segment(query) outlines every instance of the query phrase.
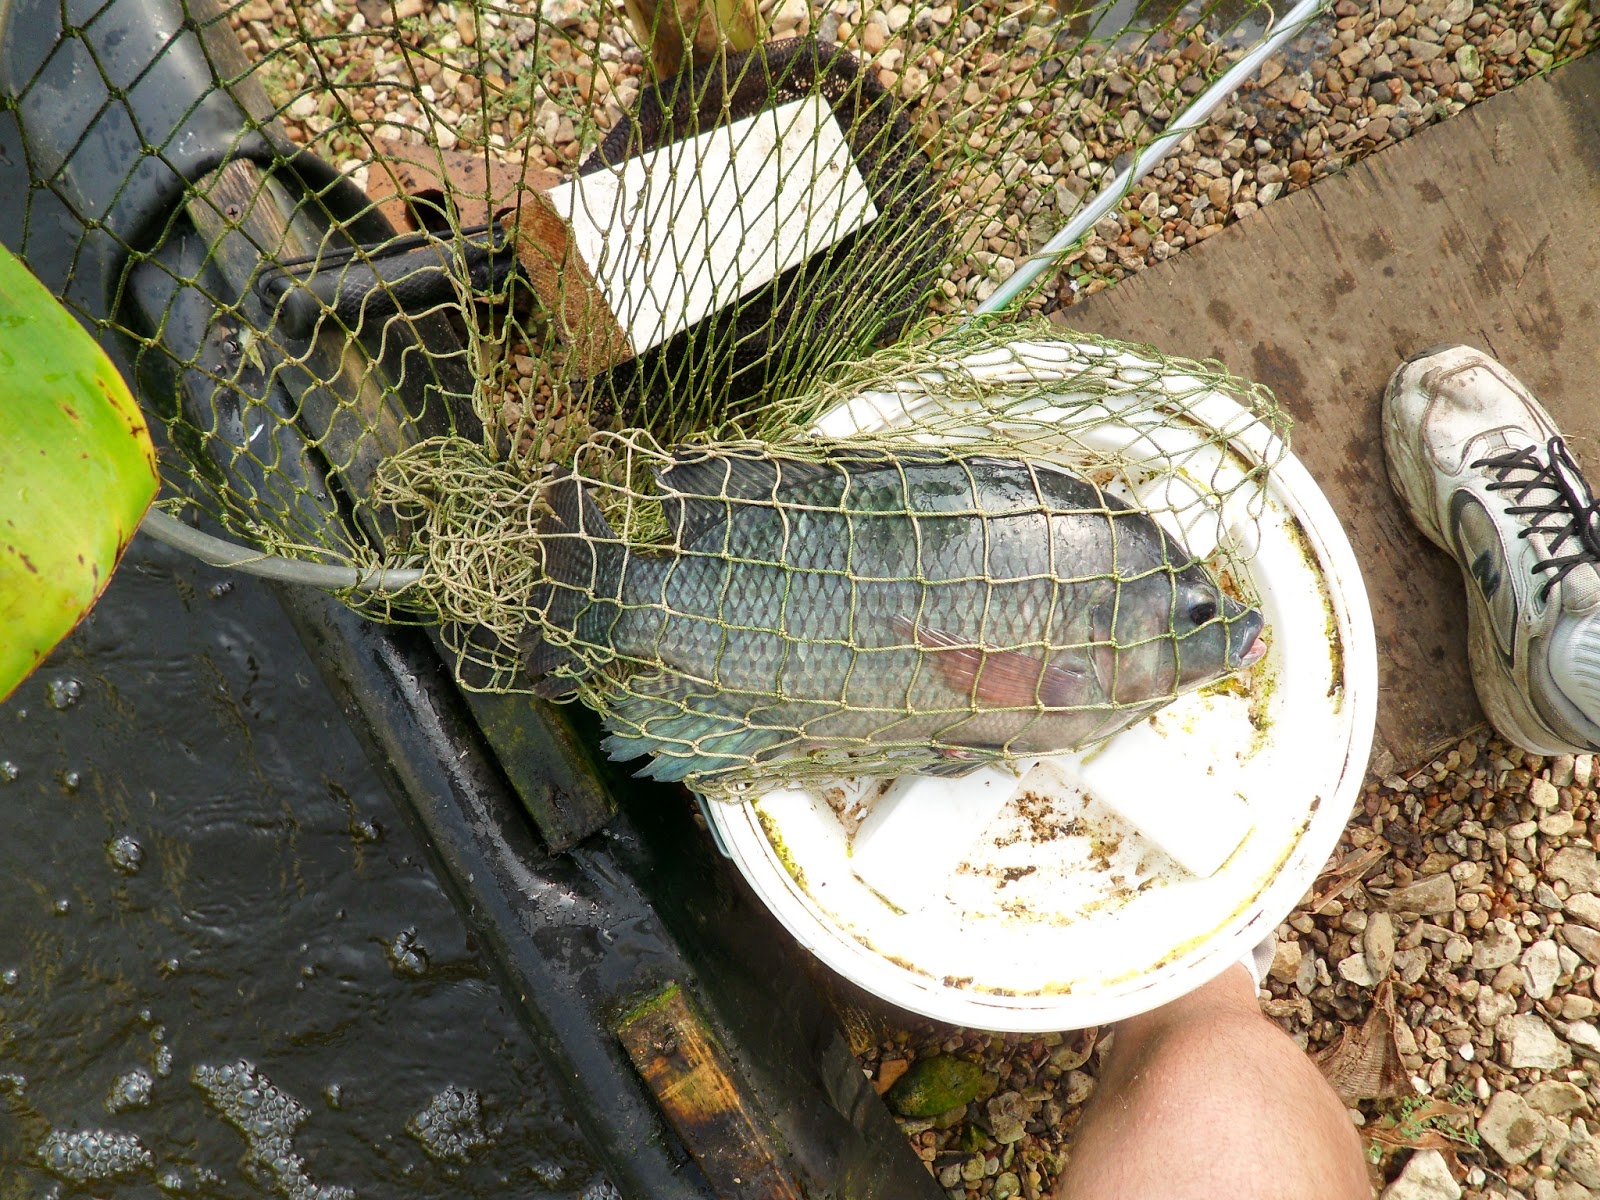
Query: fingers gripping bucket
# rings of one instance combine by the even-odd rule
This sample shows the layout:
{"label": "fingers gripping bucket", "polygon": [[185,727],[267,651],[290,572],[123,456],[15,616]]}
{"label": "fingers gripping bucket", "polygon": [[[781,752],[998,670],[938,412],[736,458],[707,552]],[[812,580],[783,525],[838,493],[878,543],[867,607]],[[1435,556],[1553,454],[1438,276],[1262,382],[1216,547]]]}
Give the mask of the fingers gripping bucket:
{"label": "fingers gripping bucket", "polygon": [[[1111,348],[1072,351],[1043,340],[970,357],[961,365],[977,377],[1060,382],[1056,400],[1078,444],[1137,458],[1215,452],[1209,462],[1190,457],[1181,473],[1130,470],[1127,488],[1202,557],[1224,542],[1239,550],[1267,623],[1268,652],[1244,673],[1185,696],[1100,748],[1023,765],[1020,777],[991,769],[960,779],[848,780],[773,788],[746,803],[708,803],[709,820],[725,850],[766,905],[802,944],[851,981],[902,1007],[950,1023],[996,1030],[1041,1031],[1099,1025],[1154,1008],[1197,987],[1239,960],[1289,913],[1334,849],[1362,783],[1374,726],[1377,688],[1375,638],[1360,571],[1337,518],[1310,476],[1268,429],[1220,391],[1185,397],[1180,415],[1149,403],[1148,389],[1169,387],[1157,365]],[[936,372],[841,403],[817,424],[820,434],[840,436],[910,424],[939,400]],[[1148,381],[1125,395],[1074,393],[1073,379],[1098,353],[1124,377]],[[1231,486],[1270,462],[1260,490]],[[1084,433],[1086,404],[1099,407]]]}

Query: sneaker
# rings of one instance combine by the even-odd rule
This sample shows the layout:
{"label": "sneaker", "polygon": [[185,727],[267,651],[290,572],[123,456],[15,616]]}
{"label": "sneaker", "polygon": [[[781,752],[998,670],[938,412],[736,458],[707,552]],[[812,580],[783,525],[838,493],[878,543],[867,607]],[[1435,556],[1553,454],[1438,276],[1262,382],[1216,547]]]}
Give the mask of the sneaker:
{"label": "sneaker", "polygon": [[1600,520],[1592,494],[1550,416],[1501,363],[1470,347],[1445,345],[1409,358],[1391,377],[1383,403],[1383,435],[1391,483],[1418,527],[1461,563],[1469,597],[1469,653],[1476,690],[1490,722],[1506,737],[1536,754],[1580,753],[1600,749]]}

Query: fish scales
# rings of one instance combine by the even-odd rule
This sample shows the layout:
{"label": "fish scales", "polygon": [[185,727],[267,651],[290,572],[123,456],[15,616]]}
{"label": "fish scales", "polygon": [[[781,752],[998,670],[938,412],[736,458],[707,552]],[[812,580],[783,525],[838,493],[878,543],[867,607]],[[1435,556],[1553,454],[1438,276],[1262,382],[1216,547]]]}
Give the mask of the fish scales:
{"label": "fish scales", "polygon": [[[671,544],[626,548],[610,563],[591,562],[583,611],[546,613],[635,667],[634,692],[611,708],[609,749],[620,757],[653,749],[676,760],[650,768],[663,778],[718,770],[830,748],[849,753],[919,749],[957,760],[1067,750],[1109,734],[1186,687],[1236,668],[1260,627],[1259,617],[1222,596],[1214,581],[1144,513],[1131,510],[1059,467],[1020,458],[853,451],[815,462],[745,447],[687,452],[658,475]],[[1204,617],[1185,631],[1186,611]]]}

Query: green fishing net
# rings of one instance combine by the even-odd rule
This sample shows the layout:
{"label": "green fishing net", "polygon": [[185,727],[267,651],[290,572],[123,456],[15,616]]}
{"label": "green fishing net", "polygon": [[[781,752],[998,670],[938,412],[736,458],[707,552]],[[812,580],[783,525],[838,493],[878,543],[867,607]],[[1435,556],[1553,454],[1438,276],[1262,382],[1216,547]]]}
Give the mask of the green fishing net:
{"label": "green fishing net", "polygon": [[758,782],[906,772],[953,774],[1096,743],[1186,691],[1221,679],[1256,660],[1262,627],[1249,565],[1271,471],[1286,451],[1284,419],[1267,393],[1210,365],[1173,359],[1035,324],[989,324],[836,368],[818,388],[764,408],[758,421],[666,447],[642,429],[592,435],[566,464],[499,458],[460,438],[424,442],[387,461],[377,493],[399,515],[407,551],[425,564],[423,582],[398,601],[445,620],[468,677],[487,688],[576,697],[604,715],[613,757],[652,755],[643,772],[720,794]]}
{"label": "green fishing net", "polygon": [[[1115,431],[1134,409],[1226,456],[1231,432],[1192,419],[1199,398],[1226,393],[1265,431],[1282,424],[1268,397],[1217,369],[1046,330],[961,323],[1272,22],[1266,4],[840,3],[431,3],[426,0],[87,0],[11,0],[0,42],[0,236],[105,340],[161,433],[165,509],[249,547],[309,564],[422,569],[416,590],[344,595],[376,618],[441,622],[466,687],[574,696],[607,714],[617,752],[655,749],[662,772],[713,790],[765,774],[893,768],[958,771],[1035,751],[1044,709],[1085,713],[1069,740],[1092,739],[1192,682],[1185,639],[1125,631],[1115,604],[1078,630],[1001,628],[1014,590],[985,567],[879,562],[863,575],[850,556],[882,527],[993,525],[1002,493],[1043,520],[1079,501],[1112,533],[1132,524],[1119,505],[1169,509],[1169,546],[1136,572],[1113,560],[1056,576],[1131,587],[1200,567],[1240,605],[1250,604],[1245,539],[1212,538],[1194,555],[1183,522],[1261,486],[1275,451],[1223,480],[1204,455]],[[928,716],[917,701],[795,694],[783,668],[768,689],[718,673],[717,661],[768,654],[772,638],[811,653],[844,648],[844,674],[935,673],[957,699]],[[962,581],[973,630],[893,612],[874,642],[795,622],[801,610],[852,627],[858,610]],[[754,520],[789,521],[797,494],[834,558],[800,563],[784,546],[684,543]],[[674,573],[648,581],[674,548],[737,592],[779,588],[775,613],[685,605]],[[672,675],[650,612],[755,639],[720,643],[710,667]],[[1174,646],[1168,680],[1130,691],[1118,683],[1117,655],[1163,639]],[[1093,686],[1024,663],[1075,654]],[[853,727],[849,710],[897,707],[917,719]],[[1013,718],[978,738],[972,716],[998,707]],[[931,492],[966,488],[966,508],[928,507]],[[796,579],[845,584],[802,603]],[[1029,307],[1052,303],[1061,281],[1049,275]],[[766,583],[736,582],[756,562]]]}

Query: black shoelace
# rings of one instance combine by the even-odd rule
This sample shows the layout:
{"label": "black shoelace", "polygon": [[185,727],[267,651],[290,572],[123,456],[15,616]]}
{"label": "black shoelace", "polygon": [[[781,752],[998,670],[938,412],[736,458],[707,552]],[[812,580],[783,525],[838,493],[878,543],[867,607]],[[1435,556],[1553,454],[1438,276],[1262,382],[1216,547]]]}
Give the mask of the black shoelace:
{"label": "black shoelace", "polygon": [[[1534,565],[1533,571],[1550,574],[1540,593],[1540,601],[1546,600],[1555,584],[1580,563],[1600,563],[1600,508],[1561,437],[1551,437],[1544,449],[1549,457],[1546,462],[1537,447],[1528,447],[1479,459],[1469,465],[1493,471],[1500,479],[1487,485],[1489,490],[1514,492],[1515,503],[1507,507],[1507,513],[1529,519],[1518,535],[1525,539],[1535,530],[1546,537],[1551,557]],[[1554,494],[1546,503],[1529,503],[1530,494],[1543,490]],[[1515,480],[1507,478],[1514,471],[1533,471],[1530,478]],[[1576,542],[1573,550],[1563,556],[1555,553],[1570,542]]]}

